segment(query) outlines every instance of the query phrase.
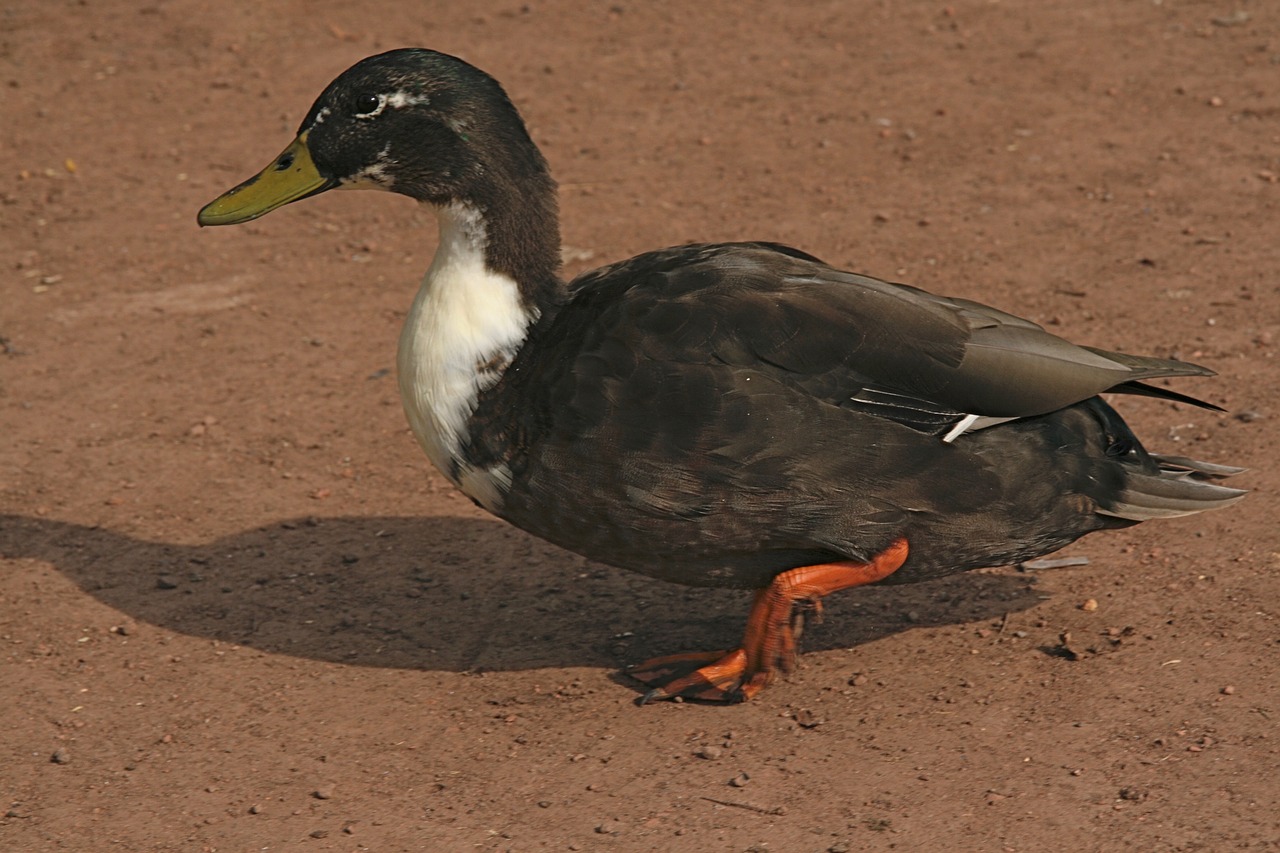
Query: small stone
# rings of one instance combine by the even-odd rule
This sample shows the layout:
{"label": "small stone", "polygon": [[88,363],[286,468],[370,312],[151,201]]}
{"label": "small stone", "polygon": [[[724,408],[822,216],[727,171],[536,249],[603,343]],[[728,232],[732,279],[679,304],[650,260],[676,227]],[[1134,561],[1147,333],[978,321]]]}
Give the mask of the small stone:
{"label": "small stone", "polygon": [[254,804],[248,809],[248,813],[253,815],[257,815],[263,813],[263,807],[259,804]]}
{"label": "small stone", "polygon": [[1235,685],[1227,685],[1222,687],[1220,691],[1221,695],[1233,695],[1236,691]]}
{"label": "small stone", "polygon": [[848,679],[848,684],[855,687],[865,685],[869,680],[868,676],[862,673],[857,673]]}
{"label": "small stone", "polygon": [[733,787],[740,788],[744,787],[749,783],[750,779],[749,775],[745,772],[741,772],[729,780],[728,784]]}
{"label": "small stone", "polygon": [[537,802],[538,807],[545,809],[552,807],[552,802],[547,800],[541,800]]}
{"label": "small stone", "polygon": [[312,796],[317,799],[324,800],[330,799],[334,796],[335,786],[331,784],[327,784],[320,787],[312,792]]}
{"label": "small stone", "polygon": [[815,728],[822,724],[823,720],[812,711],[808,709],[799,709],[792,715],[794,720],[800,727],[808,729]]}
{"label": "small stone", "polygon": [[1084,601],[1080,606],[1080,610],[1087,612],[1094,612],[1098,610],[1099,605],[1097,601],[1091,598]]}
{"label": "small stone", "polygon": [[1251,19],[1251,14],[1243,10],[1237,10],[1229,14],[1211,17],[1211,24],[1221,27],[1233,27],[1247,24]]}
{"label": "small stone", "polygon": [[323,829],[317,829],[308,834],[312,839],[319,839],[326,838],[330,834],[329,830]]}
{"label": "small stone", "polygon": [[708,760],[718,760],[722,757],[724,752],[722,748],[714,745],[704,745],[693,751],[693,754],[697,757]]}
{"label": "small stone", "polygon": [[595,827],[595,832],[599,834],[615,836],[619,835],[622,830],[622,826],[621,822],[609,820],[601,823]]}
{"label": "small stone", "polygon": [[1059,637],[1059,645],[1052,649],[1051,653],[1072,661],[1078,661],[1084,658],[1083,653],[1071,645],[1072,640],[1070,632],[1062,632]]}
{"label": "small stone", "polygon": [[64,748],[59,748],[53,752],[50,758],[51,762],[56,764],[63,765],[70,763],[71,759],[69,751]]}
{"label": "small stone", "polygon": [[842,840],[830,845],[827,849],[827,853],[848,853],[852,849],[849,842]]}
{"label": "small stone", "polygon": [[156,584],[157,589],[168,590],[176,589],[179,584],[172,576],[166,575],[161,575],[157,577]]}
{"label": "small stone", "polygon": [[1120,789],[1119,794],[1120,799],[1128,801],[1142,801],[1148,798],[1148,791],[1131,786],[1127,786]]}

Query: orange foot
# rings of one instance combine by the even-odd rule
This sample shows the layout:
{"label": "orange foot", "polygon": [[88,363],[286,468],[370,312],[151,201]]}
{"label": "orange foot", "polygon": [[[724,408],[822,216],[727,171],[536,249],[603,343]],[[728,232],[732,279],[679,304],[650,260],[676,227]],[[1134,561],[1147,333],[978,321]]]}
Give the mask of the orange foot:
{"label": "orange foot", "polygon": [[909,552],[906,539],[899,539],[867,563],[848,561],[799,567],[781,573],[765,588],[756,592],[741,647],[735,650],[672,655],[651,659],[628,669],[627,674],[652,688],[639,701],[640,705],[659,699],[685,698],[710,702],[732,703],[750,700],[772,681],[779,671],[789,673],[795,668],[800,617],[795,608],[798,603],[809,603],[820,613],[820,598],[835,591],[880,581],[901,567]]}

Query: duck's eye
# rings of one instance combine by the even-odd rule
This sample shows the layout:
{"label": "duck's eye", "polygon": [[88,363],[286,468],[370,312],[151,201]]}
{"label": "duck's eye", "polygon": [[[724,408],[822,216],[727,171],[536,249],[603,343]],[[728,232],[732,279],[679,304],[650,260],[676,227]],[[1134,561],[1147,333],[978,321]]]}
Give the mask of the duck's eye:
{"label": "duck's eye", "polygon": [[359,118],[370,118],[376,116],[381,110],[384,104],[384,100],[380,95],[367,94],[358,96],[355,100],[353,112],[355,116]]}

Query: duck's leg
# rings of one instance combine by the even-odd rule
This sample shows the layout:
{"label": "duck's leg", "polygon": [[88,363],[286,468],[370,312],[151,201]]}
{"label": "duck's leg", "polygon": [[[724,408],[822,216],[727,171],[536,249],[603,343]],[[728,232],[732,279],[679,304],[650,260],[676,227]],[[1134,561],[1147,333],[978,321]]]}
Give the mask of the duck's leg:
{"label": "duck's leg", "polygon": [[796,632],[793,626],[795,604],[805,602],[819,606],[821,597],[833,592],[882,580],[901,567],[909,552],[906,539],[899,539],[867,563],[848,561],[799,567],[779,574],[769,586],[756,592],[741,647],[730,651],[673,655],[652,659],[628,669],[628,675],[652,687],[639,702],[680,697],[705,701],[738,702],[752,698],[772,681],[777,671],[789,672],[794,668],[796,656]]}

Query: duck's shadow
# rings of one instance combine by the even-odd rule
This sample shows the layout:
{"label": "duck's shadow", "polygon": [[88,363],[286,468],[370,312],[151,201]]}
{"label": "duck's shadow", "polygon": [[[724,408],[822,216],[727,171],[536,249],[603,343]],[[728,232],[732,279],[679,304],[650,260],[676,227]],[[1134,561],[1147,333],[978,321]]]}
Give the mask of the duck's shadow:
{"label": "duck's shadow", "polygon": [[[496,521],[453,518],[355,517],[292,520],[247,530],[206,544],[190,546],[143,540],[105,529],[15,515],[0,515],[0,556],[47,561],[97,599],[133,619],[178,632],[296,656],[357,665],[459,671],[575,666],[619,667],[652,655],[733,646],[740,635],[749,597],[747,592],[685,588],[587,562]],[[972,573],[925,584],[860,590],[829,598],[824,625],[807,630],[803,647],[808,651],[855,646],[908,628],[963,623],[1027,609],[1038,602],[1028,575]]]}

